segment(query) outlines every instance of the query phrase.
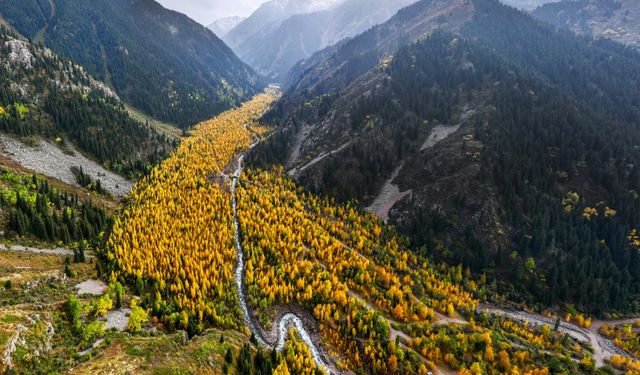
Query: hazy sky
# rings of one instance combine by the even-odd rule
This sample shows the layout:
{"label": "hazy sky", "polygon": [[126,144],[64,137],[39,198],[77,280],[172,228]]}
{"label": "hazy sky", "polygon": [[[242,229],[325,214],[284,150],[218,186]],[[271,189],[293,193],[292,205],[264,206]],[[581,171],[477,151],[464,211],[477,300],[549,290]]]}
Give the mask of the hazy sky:
{"label": "hazy sky", "polygon": [[175,10],[185,14],[204,25],[207,25],[220,18],[228,16],[248,16],[263,3],[268,0],[156,0],[167,8]]}

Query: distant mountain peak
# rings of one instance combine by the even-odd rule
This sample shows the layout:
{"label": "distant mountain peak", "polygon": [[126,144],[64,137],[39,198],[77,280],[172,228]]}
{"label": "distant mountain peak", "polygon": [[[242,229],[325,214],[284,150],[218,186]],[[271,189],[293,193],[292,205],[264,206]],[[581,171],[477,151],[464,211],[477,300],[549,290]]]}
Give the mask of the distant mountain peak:
{"label": "distant mountain peak", "polygon": [[304,6],[304,10],[315,8],[323,9],[309,13],[302,12],[296,13],[281,21],[272,23],[249,35],[243,36],[239,34],[240,28],[231,32],[236,38],[229,41],[238,55],[262,75],[276,82],[281,82],[290,68],[300,60],[307,58],[317,51],[334,44],[344,39],[353,37],[376,25],[386,21],[402,8],[415,2],[415,0],[311,0],[306,2],[298,0],[275,0],[269,3],[271,7],[282,6],[294,2],[299,6]]}
{"label": "distant mountain peak", "polygon": [[224,17],[217,20],[206,26],[215,33],[219,38],[223,38],[230,31],[243,21],[247,18],[246,17],[236,16],[230,16],[228,17]]}
{"label": "distant mountain peak", "polygon": [[343,2],[345,0],[272,0],[264,3],[250,16],[228,32],[224,40],[233,47],[237,46],[251,36],[257,33],[261,33],[270,28],[276,28],[284,21],[290,17],[297,14],[310,13],[328,9],[335,5]]}
{"label": "distant mountain peak", "polygon": [[501,2],[516,8],[525,10],[529,11],[534,9],[545,4],[557,1],[558,0],[501,0]]}

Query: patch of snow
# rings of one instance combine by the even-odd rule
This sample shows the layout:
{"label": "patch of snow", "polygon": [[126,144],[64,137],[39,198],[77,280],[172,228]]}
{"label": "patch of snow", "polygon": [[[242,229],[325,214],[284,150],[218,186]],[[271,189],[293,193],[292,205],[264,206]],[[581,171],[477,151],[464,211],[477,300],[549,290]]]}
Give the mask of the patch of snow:
{"label": "patch of snow", "polygon": [[206,27],[211,30],[220,38],[226,36],[230,30],[231,30],[239,24],[246,19],[246,17],[233,16],[229,17],[225,17],[215,21]]}

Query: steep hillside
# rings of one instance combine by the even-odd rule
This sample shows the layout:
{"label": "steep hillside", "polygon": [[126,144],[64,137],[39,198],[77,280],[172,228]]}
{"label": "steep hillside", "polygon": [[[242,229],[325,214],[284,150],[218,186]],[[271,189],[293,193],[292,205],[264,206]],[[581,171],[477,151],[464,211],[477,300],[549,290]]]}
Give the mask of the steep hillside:
{"label": "steep hillside", "polygon": [[[493,0],[453,1],[424,0],[404,10],[384,24],[321,54],[326,58],[305,69],[265,119],[281,124],[281,130],[253,151],[249,160],[255,167],[270,163],[287,165],[288,173],[313,192],[324,193],[341,201],[358,200],[412,238],[414,246],[437,251],[439,257],[454,263],[460,262],[496,280],[498,288],[516,300],[549,304],[569,302],[596,313],[619,310],[637,311],[636,301],[640,288],[640,253],[626,237],[640,223],[635,215],[637,183],[636,175],[639,65],[638,54],[609,42],[588,42],[565,32],[559,32]],[[577,275],[566,271],[573,268],[581,270]]]}
{"label": "steep hillside", "polygon": [[328,10],[304,14],[297,14],[287,19],[272,30],[262,30],[234,47],[239,56],[261,74],[276,82],[281,82],[290,68],[299,60],[308,57],[315,52],[328,46],[332,45],[345,38],[352,37],[374,26],[387,20],[401,8],[416,1],[414,0],[367,0],[346,0]]}
{"label": "steep hillside", "polygon": [[640,47],[640,3],[633,0],[582,0],[574,1],[565,0],[544,5],[532,11],[532,16],[560,28],[564,28],[579,34],[590,36],[596,38],[608,38],[636,48]]}
{"label": "steep hillside", "polygon": [[113,87],[118,94],[130,104],[142,110],[153,117],[185,127],[196,123],[239,103],[255,93],[260,84],[256,74],[238,59],[229,48],[210,31],[181,14],[167,10],[152,0],[112,0],[96,2],[73,0],[58,0],[52,1],[30,0],[17,2],[10,0],[2,0],[0,4],[1,13],[6,20],[25,36],[43,43],[58,54],[79,64],[98,79]]}
{"label": "steep hillside", "polygon": [[[76,183],[69,169],[83,164],[67,164],[64,160],[73,158],[73,151],[78,149],[85,155],[101,164],[100,173],[90,173],[93,179],[98,179],[106,168],[132,178],[146,171],[147,165],[155,163],[166,155],[170,146],[169,141],[146,126],[130,118],[118,96],[110,89],[87,74],[83,68],[62,59],[47,49],[35,46],[2,28],[0,34],[0,56],[3,62],[0,66],[0,128],[4,152],[14,159],[26,147],[5,135],[33,144],[38,144],[38,137],[47,140],[46,147],[58,151],[60,158],[56,160],[49,160],[72,176],[68,183]],[[32,166],[28,156],[22,155],[16,162],[38,169],[45,162],[41,161]],[[115,195],[120,195],[114,184],[106,187]],[[52,172],[45,168],[37,171],[43,173]]]}

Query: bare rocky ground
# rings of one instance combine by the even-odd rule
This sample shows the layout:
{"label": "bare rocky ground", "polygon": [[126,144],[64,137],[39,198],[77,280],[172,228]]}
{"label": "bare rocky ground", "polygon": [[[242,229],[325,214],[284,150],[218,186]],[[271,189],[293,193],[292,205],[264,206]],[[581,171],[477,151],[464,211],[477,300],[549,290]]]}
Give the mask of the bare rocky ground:
{"label": "bare rocky ground", "polygon": [[389,212],[394,205],[408,195],[412,194],[412,190],[401,192],[398,186],[393,183],[400,171],[404,167],[404,162],[394,170],[394,171],[391,177],[386,181],[379,194],[374,201],[366,210],[373,213],[385,222],[388,222],[389,216]]}
{"label": "bare rocky ground", "polygon": [[[401,191],[394,181],[404,167],[405,163],[403,160],[393,172],[391,176],[385,183],[376,198],[366,210],[373,213],[385,222],[388,222],[390,210],[399,202],[414,192],[411,189],[406,191]],[[476,110],[467,105],[462,110],[458,124],[454,125],[437,125],[433,127],[429,136],[421,147],[420,151],[428,150],[434,147],[439,143],[456,133],[467,120],[477,113]]]}
{"label": "bare rocky ground", "polygon": [[105,282],[100,280],[87,280],[75,286],[78,290],[77,291],[78,295],[91,295],[100,296],[104,294],[107,289],[107,286]]}
{"label": "bare rocky ground", "polygon": [[95,180],[100,180],[103,187],[111,194],[119,198],[124,196],[133,188],[133,183],[123,177],[109,171],[97,163],[85,157],[71,146],[67,145],[72,153],[66,153],[56,146],[41,139],[36,147],[31,147],[17,140],[5,135],[0,135],[0,153],[8,157],[22,166],[35,172],[44,174],[62,181],[73,186],[79,186],[74,175],[71,170],[72,167],[81,167],[85,173]]}
{"label": "bare rocky ground", "polygon": [[106,330],[113,328],[117,329],[118,331],[122,331],[126,330],[129,321],[129,317],[131,312],[131,308],[121,308],[121,309],[109,311],[106,316],[105,327]]}
{"label": "bare rocky ground", "polygon": [[431,148],[436,145],[440,141],[445,139],[454,133],[460,128],[461,124],[456,125],[439,125],[434,127],[430,135],[423,145],[420,150],[422,151]]}

